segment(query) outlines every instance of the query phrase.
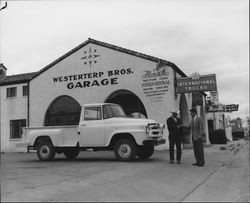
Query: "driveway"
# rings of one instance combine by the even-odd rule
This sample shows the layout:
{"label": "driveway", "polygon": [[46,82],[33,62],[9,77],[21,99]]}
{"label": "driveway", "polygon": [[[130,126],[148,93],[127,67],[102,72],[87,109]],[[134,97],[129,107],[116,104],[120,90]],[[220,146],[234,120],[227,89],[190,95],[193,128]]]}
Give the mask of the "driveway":
{"label": "driveway", "polygon": [[[89,151],[81,152],[77,159],[72,161],[68,160],[62,155],[56,155],[55,160],[51,162],[43,162],[39,161],[35,153],[17,153],[1,154],[1,201],[36,202],[49,202],[53,201],[64,202],[86,202],[93,201],[97,202],[102,201],[118,202],[123,201],[135,201],[152,202],[164,201],[179,202],[188,200],[188,198],[194,198],[195,191],[197,191],[225,166],[231,163],[234,158],[238,155],[229,150],[220,150],[221,145],[210,145],[205,147],[205,155],[206,163],[205,167],[198,167],[191,165],[194,161],[193,153],[192,149],[183,149],[182,164],[169,164],[169,151],[156,151],[150,159],[146,160],[141,160],[137,159],[133,162],[120,162],[116,160],[113,152],[103,151],[95,152]],[[207,201],[201,196],[199,196],[199,201]],[[234,168],[233,173],[237,172],[237,167]]]}

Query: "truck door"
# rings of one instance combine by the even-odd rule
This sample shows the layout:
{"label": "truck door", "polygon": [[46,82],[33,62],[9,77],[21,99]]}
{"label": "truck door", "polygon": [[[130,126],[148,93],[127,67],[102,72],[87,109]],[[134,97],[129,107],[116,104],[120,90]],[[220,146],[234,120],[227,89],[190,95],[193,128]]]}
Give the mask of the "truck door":
{"label": "truck door", "polygon": [[90,107],[86,107],[84,108],[81,116],[81,120],[79,125],[80,137],[80,146],[104,146],[104,133],[105,135],[104,128],[104,122],[102,118],[102,113],[100,105],[96,107],[92,106]]}

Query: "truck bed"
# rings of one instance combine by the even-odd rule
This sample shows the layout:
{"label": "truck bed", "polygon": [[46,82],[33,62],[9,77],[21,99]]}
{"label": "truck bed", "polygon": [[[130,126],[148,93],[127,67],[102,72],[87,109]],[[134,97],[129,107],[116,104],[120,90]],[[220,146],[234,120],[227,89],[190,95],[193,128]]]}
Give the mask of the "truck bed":
{"label": "truck bed", "polygon": [[54,146],[75,146],[79,139],[77,132],[78,126],[79,125],[68,125],[66,126],[53,126],[33,127],[27,127],[23,128],[22,141],[23,145],[33,145],[37,136],[48,136],[52,139]]}

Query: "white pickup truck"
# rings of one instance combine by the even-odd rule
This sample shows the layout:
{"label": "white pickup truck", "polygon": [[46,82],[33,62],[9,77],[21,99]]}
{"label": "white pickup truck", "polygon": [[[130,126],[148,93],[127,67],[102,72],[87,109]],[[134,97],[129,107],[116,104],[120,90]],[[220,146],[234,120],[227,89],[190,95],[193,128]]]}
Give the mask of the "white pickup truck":
{"label": "white pickup truck", "polygon": [[33,127],[27,127],[23,128],[23,131],[21,143],[17,143],[17,147],[27,147],[28,151],[32,149],[37,151],[38,158],[43,161],[49,161],[54,159],[56,153],[64,153],[65,156],[70,159],[74,159],[78,156],[79,152],[88,149],[93,149],[93,151],[104,150],[113,150],[117,159],[121,161],[132,161],[137,156],[142,159],[147,159],[154,153],[154,146],[165,143],[167,141],[163,137],[163,133],[165,129],[165,125],[156,123],[156,121],[150,119],[130,118],[126,116],[120,105],[109,103],[100,103],[98,104],[87,104],[82,106],[80,121],[78,126],[55,126]]}

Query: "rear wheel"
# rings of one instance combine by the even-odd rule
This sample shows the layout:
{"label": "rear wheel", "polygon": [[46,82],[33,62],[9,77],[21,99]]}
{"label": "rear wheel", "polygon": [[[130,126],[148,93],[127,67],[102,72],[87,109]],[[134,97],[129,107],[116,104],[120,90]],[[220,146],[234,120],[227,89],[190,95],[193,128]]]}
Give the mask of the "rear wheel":
{"label": "rear wheel", "polygon": [[63,150],[64,155],[69,159],[75,159],[79,154],[80,150],[78,149],[68,149],[64,151]]}
{"label": "rear wheel", "polygon": [[154,151],[154,146],[139,146],[137,152],[137,156],[141,159],[146,159],[150,157],[151,157]]}
{"label": "rear wheel", "polygon": [[42,142],[38,145],[37,152],[38,158],[42,161],[49,161],[53,160],[55,156],[55,152],[54,148],[50,142]]}
{"label": "rear wheel", "polygon": [[137,153],[137,149],[136,145],[134,141],[130,139],[122,139],[117,142],[114,147],[114,152],[117,159],[121,161],[130,161],[134,160],[135,157]]}

